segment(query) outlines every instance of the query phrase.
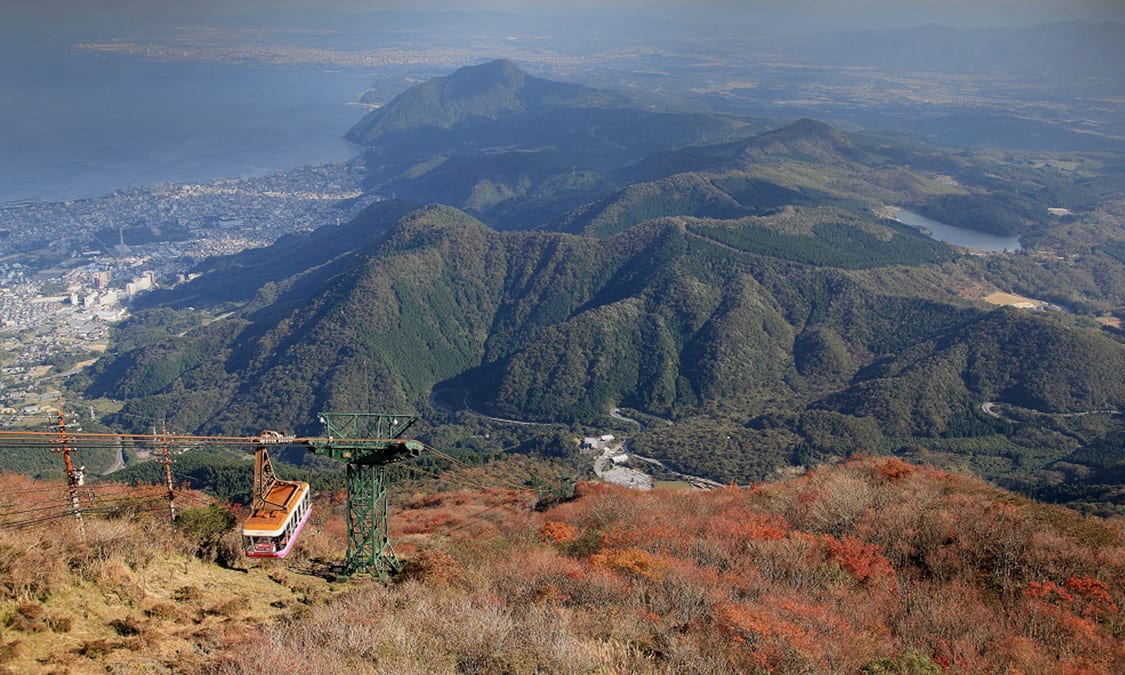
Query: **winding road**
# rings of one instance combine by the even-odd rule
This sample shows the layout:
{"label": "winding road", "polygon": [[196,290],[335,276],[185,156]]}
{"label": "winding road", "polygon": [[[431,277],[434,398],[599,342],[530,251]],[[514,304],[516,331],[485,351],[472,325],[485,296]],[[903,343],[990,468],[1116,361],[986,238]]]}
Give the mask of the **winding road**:
{"label": "winding road", "polygon": [[639,427],[643,428],[643,424],[636,419],[625,416],[620,413],[621,408],[613,407],[610,412],[610,416],[615,419],[627,422],[633,423]]}
{"label": "winding road", "polygon": [[[1112,415],[1121,415],[1122,411],[1114,409],[1108,409],[1084,411],[1068,413],[1057,413],[1028,409],[1037,414],[1063,418],[1073,418],[1099,414]],[[980,408],[982,412],[992,417],[999,419],[1007,419],[995,410],[996,402],[983,402]]]}
{"label": "winding road", "polygon": [[[467,411],[484,419],[494,422],[525,426],[554,426],[556,423],[536,422],[491,416],[473,409],[469,406],[469,393],[467,389],[458,388],[456,389],[432,390],[429,399],[430,404],[437,409],[450,415],[462,410]],[[459,408],[439,402],[438,395],[452,391],[462,391],[462,406]]]}
{"label": "winding road", "polygon": [[[610,410],[609,416],[618,420],[632,423],[643,429],[646,425],[636,419],[621,414],[621,408],[615,407]],[[646,414],[646,416],[660,421],[669,426],[675,425],[673,421],[668,419]]]}

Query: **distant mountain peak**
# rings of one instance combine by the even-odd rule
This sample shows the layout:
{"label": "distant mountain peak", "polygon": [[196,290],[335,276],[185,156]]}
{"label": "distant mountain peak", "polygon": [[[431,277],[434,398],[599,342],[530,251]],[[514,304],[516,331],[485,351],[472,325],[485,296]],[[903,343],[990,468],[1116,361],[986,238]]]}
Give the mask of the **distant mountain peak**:
{"label": "distant mountain peak", "polygon": [[838,153],[853,148],[856,144],[848,135],[823,122],[808,118],[802,118],[786,126],[760,135],[749,141],[748,150],[774,155],[790,155],[819,156],[825,153]]}
{"label": "distant mountain peak", "polygon": [[511,87],[518,88],[523,86],[529,75],[514,62],[508,59],[499,59],[485,63],[462,67],[445,78],[446,82],[456,87],[471,86],[487,88],[492,87]]}
{"label": "distant mountain peak", "polygon": [[472,66],[467,66],[457,70],[454,74],[462,72],[478,70],[480,71],[511,75],[526,76],[526,74],[514,61],[504,58],[500,58],[492,61]]}
{"label": "distant mountain peak", "polygon": [[379,109],[368,114],[348,132],[347,138],[359,144],[374,145],[381,137],[391,134],[426,128],[449,129],[461,123],[477,120],[494,120],[528,111],[553,107],[621,107],[629,102],[621,95],[572,84],[555,82],[528,74],[510,59],[498,59],[485,63],[463,67],[447,76],[435,78],[407,90]]}
{"label": "distant mountain peak", "polygon": [[788,125],[762,135],[762,137],[778,137],[810,139],[815,138],[823,140],[839,141],[844,137],[839,131],[824,122],[809,118],[802,118]]}

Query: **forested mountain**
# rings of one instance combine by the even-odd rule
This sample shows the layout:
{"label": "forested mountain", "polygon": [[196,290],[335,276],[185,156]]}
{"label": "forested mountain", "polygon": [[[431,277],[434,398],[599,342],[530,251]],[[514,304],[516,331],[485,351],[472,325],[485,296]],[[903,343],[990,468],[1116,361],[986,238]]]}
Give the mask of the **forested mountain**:
{"label": "forested mountain", "polygon": [[[269,247],[202,263],[200,279],[146,298],[151,307],[118,329],[115,349],[94,367],[87,394],[127,400],[121,420],[166,418],[178,428],[240,434],[271,427],[311,433],[319,410],[415,410],[435,417],[434,391],[458,406],[518,420],[597,425],[615,405],[672,420],[675,426],[645,429],[631,440],[635,449],[685,472],[734,482],[764,477],[780,466],[858,452],[895,452],[925,460],[940,457],[1020,487],[1054,479],[1060,470],[1111,486],[1122,430],[1115,414],[1125,393],[1125,346],[1114,334],[1069,315],[989,308],[962,291],[999,283],[1085,308],[1109,301],[1122,276],[1102,264],[1117,249],[1090,247],[1091,273],[1021,255],[975,259],[883,216],[888,205],[942,205],[956,214],[983,208],[1013,217],[1030,236],[1051,236],[1027,205],[1069,194],[1075,210],[1092,207],[1109,185],[1088,171],[1070,177],[1040,166],[1018,167],[897,137],[847,133],[807,118],[753,136],[748,122],[637,111],[578,87],[555,89],[507,64],[493,62],[407,92],[384,115],[419,106],[431,112],[413,127],[389,122],[370,141],[368,160],[425,159],[383,183],[437,206],[392,199],[376,203],[351,222],[284,238]],[[185,325],[175,310],[189,306],[231,315],[206,325]],[[701,145],[710,128],[731,139]],[[562,171],[563,154],[587,162]],[[597,153],[613,137],[613,161]],[[380,181],[387,165],[372,165],[372,181]]]}
{"label": "forested mountain", "polygon": [[260,294],[257,305],[273,303],[281,289],[300,286],[316,289],[328,279],[354,264],[356,259],[383,238],[390,229],[406,214],[417,208],[416,204],[392,200],[382,202],[365,210],[347,223],[325,226],[312,233],[297,233],[284,236],[269,247],[252,249],[229,256],[220,256],[206,259],[197,270],[204,275],[189,285],[182,285],[172,290],[138,298],[138,307],[184,307],[196,304],[202,307],[250,301]]}
{"label": "forested mountain", "polygon": [[[237,329],[230,321],[202,328],[107,365],[97,384],[123,397],[129,390],[133,407],[144,405],[141,397],[173,393],[166,388],[192,383],[192,396],[201,395],[196,384],[243,380],[239,388],[261,409],[259,414],[225,405],[204,412],[177,404],[178,423],[193,427],[205,422],[221,407],[236,419],[270,418],[294,425],[313,418],[315,405],[357,403],[347,398],[363,389],[362,376],[383,383],[375,398],[390,407],[420,407],[433,385],[476,367],[474,392],[505,412],[542,418],[595,416],[638,387],[638,378],[655,386],[637,394],[658,403],[655,409],[666,413],[678,398],[691,402],[698,398],[687,379],[678,385],[680,353],[698,336],[700,353],[722,338],[711,315],[742,311],[739,275],[748,271],[743,264],[717,275],[707,268],[717,259],[738,257],[674,224],[654,223],[605,241],[558,234],[496,233],[457,210],[432,206],[405,216],[367,255],[357,255],[348,267],[319,289],[296,283],[278,295],[275,306],[245,315],[246,326]],[[663,336],[667,345],[643,370],[637,359]],[[213,373],[195,379],[196,367],[214,367],[221,351],[228,375]],[[776,302],[766,302],[779,331],[787,330]],[[694,287],[704,294],[685,307],[684,293]],[[397,214],[402,205],[388,204],[373,208]],[[303,246],[318,249],[320,237],[312,236]],[[693,370],[702,356],[692,355],[689,369]],[[703,372],[698,387],[710,391]],[[279,261],[289,243],[280,242]]]}
{"label": "forested mountain", "polygon": [[655,153],[696,144],[724,142],[768,129],[767,123],[717,115],[671,113],[638,108],[620,94],[530,76],[510,61],[502,60],[461,69],[452,74],[415,86],[366,116],[347,134],[349,139],[363,146],[369,173],[367,184],[375,190],[424,203],[438,202],[456,206],[500,229],[527,229],[541,225],[583,203],[602,196],[623,185],[613,172]]}
{"label": "forested mountain", "polygon": [[[804,260],[809,245],[774,249],[721,243],[704,221],[656,219],[603,239],[556,233],[496,232],[455,208],[432,206],[410,211],[389,228],[385,225],[408,208],[388,201],[364,214],[370,245],[344,257],[336,274],[319,285],[298,280],[264,289],[240,318],[222,321],[116,355],[99,363],[90,393],[128,399],[127,415],[167,418],[179,428],[251,434],[262,421],[286,429],[309,432],[319,409],[427,409],[431,390],[460,389],[473,407],[520,419],[591,422],[618,404],[684,421],[684,434],[710,416],[747,423],[734,453],[679,457],[675,440],[646,450],[703,473],[742,481],[788,461],[819,434],[814,454],[849,447],[841,439],[859,425],[872,431],[876,451],[898,438],[947,437],[991,399],[1049,414],[1102,409],[1121,399],[1125,347],[1108,337],[1074,328],[1065,320],[910,297],[854,280],[846,270]],[[813,432],[809,426],[817,415],[835,415],[837,430]],[[901,233],[861,240],[866,247],[892,246]],[[332,228],[308,236],[307,249],[340,233]],[[763,427],[786,430],[762,442]],[[792,238],[819,241],[818,229]],[[752,462],[736,458],[756,445]],[[775,418],[781,410],[798,412],[797,418]],[[279,255],[293,242],[278,242]]]}
{"label": "forested mountain", "polygon": [[502,59],[487,63],[463,68],[449,76],[436,78],[412,88],[386,105],[368,114],[347,133],[349,140],[363,144],[372,144],[382,137],[425,129],[444,129],[481,120],[494,120],[526,112],[555,107],[623,107],[629,101],[620,94],[592,89],[575,84],[559,83],[528,75],[510,60]]}

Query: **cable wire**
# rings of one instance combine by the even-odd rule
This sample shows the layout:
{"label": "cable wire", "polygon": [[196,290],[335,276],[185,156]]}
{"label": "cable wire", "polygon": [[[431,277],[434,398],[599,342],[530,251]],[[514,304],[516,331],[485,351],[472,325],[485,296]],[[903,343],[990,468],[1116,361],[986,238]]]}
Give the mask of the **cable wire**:
{"label": "cable wire", "polygon": [[[472,470],[478,468],[471,465],[450,455],[428,445],[424,445],[424,448],[437,456],[451,462],[459,465],[467,470]],[[491,477],[497,482],[517,491],[528,491],[529,487],[518,485],[500,478]]]}

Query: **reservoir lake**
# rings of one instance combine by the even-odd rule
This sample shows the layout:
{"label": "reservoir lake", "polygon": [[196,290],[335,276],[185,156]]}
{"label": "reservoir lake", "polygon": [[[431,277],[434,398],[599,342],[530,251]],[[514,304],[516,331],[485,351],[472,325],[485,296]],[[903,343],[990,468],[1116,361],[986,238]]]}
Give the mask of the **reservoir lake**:
{"label": "reservoir lake", "polygon": [[920,229],[933,238],[951,245],[992,253],[1021,251],[1022,247],[1017,236],[999,236],[959,227],[952,226],[926,217],[906,209],[898,208],[894,218],[899,222]]}

